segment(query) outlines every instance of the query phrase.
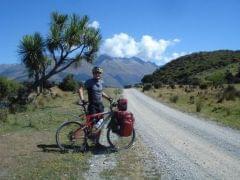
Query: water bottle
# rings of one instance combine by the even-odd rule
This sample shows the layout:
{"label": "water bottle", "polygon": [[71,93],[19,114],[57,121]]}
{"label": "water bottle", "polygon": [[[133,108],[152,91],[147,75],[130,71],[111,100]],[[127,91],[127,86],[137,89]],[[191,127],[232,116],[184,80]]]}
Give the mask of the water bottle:
{"label": "water bottle", "polygon": [[99,119],[99,121],[93,126],[97,129],[99,129],[101,126],[103,122],[103,119]]}

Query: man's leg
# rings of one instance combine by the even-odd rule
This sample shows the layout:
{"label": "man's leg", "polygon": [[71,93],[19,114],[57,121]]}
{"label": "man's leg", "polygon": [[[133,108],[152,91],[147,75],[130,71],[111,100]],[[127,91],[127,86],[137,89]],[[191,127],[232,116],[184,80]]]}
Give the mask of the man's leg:
{"label": "man's leg", "polygon": [[[98,113],[104,112],[104,107],[102,103],[100,103],[99,105],[98,103],[97,109]],[[99,140],[100,140],[101,130],[97,133],[96,134],[96,140],[95,138],[96,145],[100,145]]]}

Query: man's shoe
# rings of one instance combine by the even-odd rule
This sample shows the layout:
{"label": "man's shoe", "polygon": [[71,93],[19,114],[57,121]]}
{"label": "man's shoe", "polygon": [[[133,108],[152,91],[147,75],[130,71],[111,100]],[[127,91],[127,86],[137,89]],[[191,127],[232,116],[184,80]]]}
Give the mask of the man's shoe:
{"label": "man's shoe", "polygon": [[100,149],[106,149],[106,146],[103,145],[99,143],[96,143],[95,146],[95,148]]}

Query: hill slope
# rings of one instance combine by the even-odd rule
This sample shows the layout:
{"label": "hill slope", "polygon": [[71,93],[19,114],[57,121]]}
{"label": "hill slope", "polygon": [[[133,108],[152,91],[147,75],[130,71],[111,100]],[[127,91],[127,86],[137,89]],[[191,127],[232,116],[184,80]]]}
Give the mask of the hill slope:
{"label": "hill slope", "polygon": [[154,82],[160,81],[164,83],[169,83],[173,82],[177,83],[190,84],[194,81],[211,81],[217,78],[221,79],[224,74],[225,74],[226,70],[230,70],[231,72],[236,73],[238,66],[240,62],[240,51],[220,50],[219,51],[207,52],[201,52],[195,53],[178,58],[157,69],[152,75],[151,78]]}

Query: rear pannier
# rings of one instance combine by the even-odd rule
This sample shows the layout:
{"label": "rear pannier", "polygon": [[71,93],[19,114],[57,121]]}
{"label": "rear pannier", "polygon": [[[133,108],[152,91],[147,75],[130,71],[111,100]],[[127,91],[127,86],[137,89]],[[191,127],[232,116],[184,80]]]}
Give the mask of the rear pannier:
{"label": "rear pannier", "polygon": [[116,116],[117,123],[120,127],[118,132],[120,136],[127,137],[131,135],[133,130],[134,125],[134,121],[135,121],[134,117],[132,113],[127,111],[116,111],[115,114],[115,118]]}
{"label": "rear pannier", "polygon": [[127,109],[127,99],[121,98],[123,99],[119,99],[117,102],[117,106],[120,112],[121,111],[126,111]]}

